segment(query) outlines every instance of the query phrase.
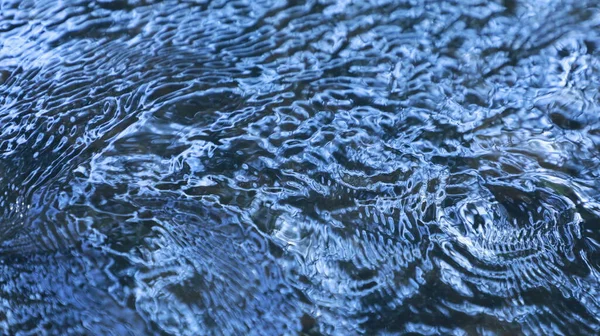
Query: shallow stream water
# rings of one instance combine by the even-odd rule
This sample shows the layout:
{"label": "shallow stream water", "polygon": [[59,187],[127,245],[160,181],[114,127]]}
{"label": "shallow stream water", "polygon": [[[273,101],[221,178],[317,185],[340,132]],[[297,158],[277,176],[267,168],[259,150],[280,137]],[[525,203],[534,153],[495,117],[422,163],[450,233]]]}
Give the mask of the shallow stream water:
{"label": "shallow stream water", "polygon": [[380,1],[315,0],[301,1],[0,0],[0,334],[13,335],[407,335],[591,335],[600,333],[600,5],[595,1],[516,0]]}

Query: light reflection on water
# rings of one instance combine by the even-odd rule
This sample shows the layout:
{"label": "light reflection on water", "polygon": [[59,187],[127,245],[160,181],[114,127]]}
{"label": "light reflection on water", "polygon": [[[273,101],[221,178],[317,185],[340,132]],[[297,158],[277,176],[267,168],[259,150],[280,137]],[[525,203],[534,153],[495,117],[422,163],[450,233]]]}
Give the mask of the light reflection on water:
{"label": "light reflection on water", "polygon": [[0,2],[0,329],[2,334],[223,334],[227,335],[480,334],[596,334],[600,328],[599,235],[600,112],[599,9],[595,2],[577,1],[193,1],[109,0],[56,2],[4,0]]}

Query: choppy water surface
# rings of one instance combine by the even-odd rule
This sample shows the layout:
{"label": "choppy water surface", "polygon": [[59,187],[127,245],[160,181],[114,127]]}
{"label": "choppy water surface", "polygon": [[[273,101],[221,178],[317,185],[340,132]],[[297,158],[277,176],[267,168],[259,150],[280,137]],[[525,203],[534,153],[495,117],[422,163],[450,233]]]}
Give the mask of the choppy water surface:
{"label": "choppy water surface", "polygon": [[0,2],[0,334],[14,334],[315,335],[476,334],[582,335],[600,333],[600,12],[594,1],[476,1],[160,1],[140,0],[54,1],[4,0]]}

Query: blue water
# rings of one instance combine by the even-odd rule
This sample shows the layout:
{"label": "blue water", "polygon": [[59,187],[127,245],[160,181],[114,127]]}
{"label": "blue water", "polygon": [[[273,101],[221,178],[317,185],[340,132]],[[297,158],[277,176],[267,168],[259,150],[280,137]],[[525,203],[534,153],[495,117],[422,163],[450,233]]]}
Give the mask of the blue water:
{"label": "blue water", "polygon": [[600,332],[600,4],[585,0],[315,1],[0,0],[0,335],[592,335]]}

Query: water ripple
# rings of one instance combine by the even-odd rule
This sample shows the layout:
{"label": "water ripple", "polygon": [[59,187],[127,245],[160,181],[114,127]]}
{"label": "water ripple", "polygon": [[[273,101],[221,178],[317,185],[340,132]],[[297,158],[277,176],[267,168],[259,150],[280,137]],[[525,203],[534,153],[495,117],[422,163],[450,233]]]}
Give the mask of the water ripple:
{"label": "water ripple", "polygon": [[592,1],[400,1],[166,0],[26,1],[0,0],[0,332],[4,334],[317,335],[393,335],[597,334],[600,329],[600,233],[599,86],[600,8]]}

